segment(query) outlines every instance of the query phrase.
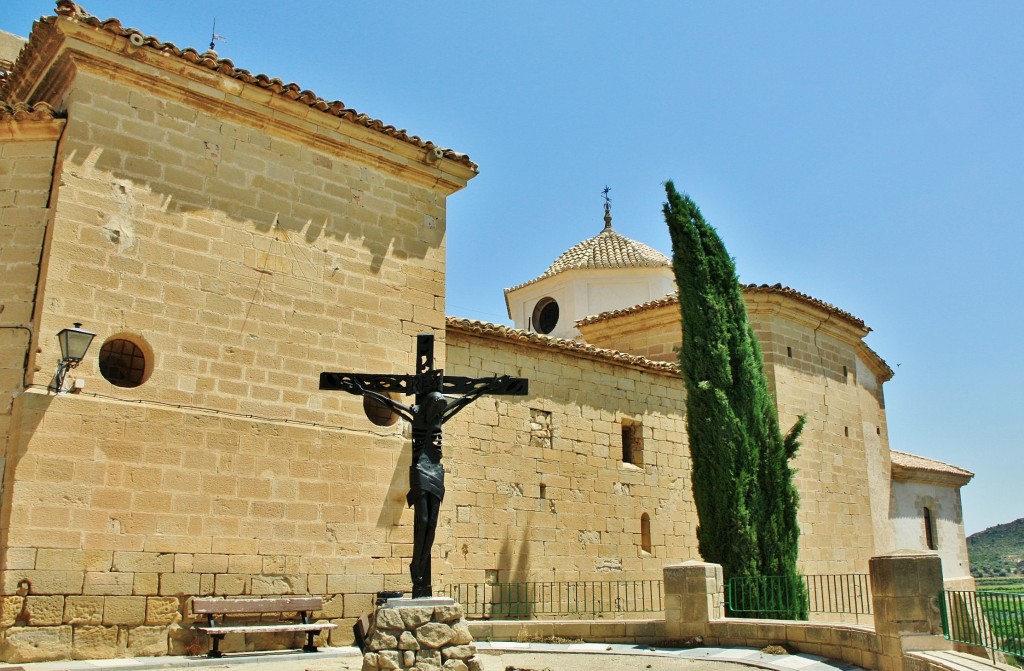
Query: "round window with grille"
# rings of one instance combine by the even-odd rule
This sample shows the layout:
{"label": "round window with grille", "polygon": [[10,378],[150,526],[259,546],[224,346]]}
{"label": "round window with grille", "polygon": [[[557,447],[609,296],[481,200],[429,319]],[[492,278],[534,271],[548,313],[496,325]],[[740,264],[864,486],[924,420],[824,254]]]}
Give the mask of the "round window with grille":
{"label": "round window with grille", "polygon": [[130,388],[139,386],[148,378],[147,357],[145,350],[141,345],[131,340],[121,337],[115,337],[106,341],[101,348],[99,355],[99,367],[101,375],[114,386]]}

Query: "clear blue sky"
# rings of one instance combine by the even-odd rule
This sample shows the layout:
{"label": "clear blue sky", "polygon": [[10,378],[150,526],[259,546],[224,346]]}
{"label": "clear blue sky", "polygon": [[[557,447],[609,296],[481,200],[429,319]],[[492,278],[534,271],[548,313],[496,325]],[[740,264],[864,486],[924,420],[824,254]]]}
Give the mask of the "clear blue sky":
{"label": "clear blue sky", "polygon": [[[480,175],[448,201],[448,314],[507,323],[502,290],[540,274],[559,253],[602,228],[602,187],[612,187],[614,225],[619,232],[669,252],[668,234],[661,216],[662,182],[670,178],[695,199],[735,256],[743,282],[782,283],[856,314],[874,329],[867,342],[897,371],[886,392],[891,447],[954,463],[977,473],[963,493],[967,533],[1024,516],[1022,439],[1024,358],[1021,354],[1021,200],[1024,195],[1024,2],[644,2],[321,2],[101,0],[83,2],[86,10],[183,46],[205,48],[216,16],[219,53],[241,67],[299,84],[434,142],[467,153],[480,165]],[[0,29],[26,35],[34,18],[54,11],[44,0],[6,0],[0,10]]]}

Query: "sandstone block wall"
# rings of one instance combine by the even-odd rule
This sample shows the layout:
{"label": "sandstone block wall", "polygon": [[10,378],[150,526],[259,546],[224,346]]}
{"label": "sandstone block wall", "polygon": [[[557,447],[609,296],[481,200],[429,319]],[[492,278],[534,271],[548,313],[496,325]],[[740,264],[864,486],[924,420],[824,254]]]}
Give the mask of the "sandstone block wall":
{"label": "sandstone block wall", "polygon": [[581,330],[587,342],[596,346],[631,353],[657,361],[678,362],[678,355],[676,351],[682,341],[681,318],[678,303],[672,303],[670,308],[651,309],[637,314],[622,316],[612,320],[598,321],[584,326]]}
{"label": "sandstone block wall", "polygon": [[[696,558],[696,517],[689,483],[689,459],[682,415],[684,392],[674,374],[573,355],[557,348],[448,326],[447,371],[451,374],[479,376],[510,374],[530,379],[529,397],[483,397],[446,425],[448,484],[437,546],[444,561],[445,580],[477,582],[660,579],[664,563]],[[634,463],[623,463],[623,424],[632,425],[643,443],[634,449]],[[648,517],[651,550],[643,550],[643,515]]]}
{"label": "sandstone block wall", "polygon": [[[802,572],[810,574],[864,573],[875,546],[873,506],[882,502],[873,502],[869,466],[881,467],[881,458],[869,462],[865,437],[865,413],[862,404],[862,390],[856,376],[858,361],[854,345],[836,329],[825,328],[771,311],[762,312],[756,304],[750,307],[750,321],[761,343],[776,398],[782,431],[787,431],[801,414],[807,417],[800,449],[795,460],[796,482],[801,497],[798,517],[801,527],[800,563]],[[878,451],[880,425],[873,425],[870,440]],[[876,474],[887,484],[889,473]]]}
{"label": "sandstone block wall", "polygon": [[[38,316],[25,390],[1,416],[6,444],[0,520],[0,587],[4,598],[0,657],[14,659],[180,653],[195,643],[189,601],[195,595],[317,594],[326,597],[322,617],[339,623],[339,643],[350,643],[353,617],[370,609],[374,591],[405,586],[412,520],[404,510],[403,426],[376,427],[367,420],[360,398],[317,389],[323,370],[410,372],[416,333],[443,329],[445,199],[473,175],[470,166],[428,166],[412,145],[154,51],[133,50],[127,40],[62,19],[54,27],[37,26],[24,71],[38,72],[44,87],[19,79],[19,92],[45,100],[67,116],[62,142],[0,142],[0,179],[19,180],[0,191],[4,303],[2,318]],[[60,352],[53,334],[77,321],[98,334],[86,358],[68,378],[85,382],[82,393],[54,396],[45,389]],[[118,386],[105,379],[98,362],[105,342],[130,340],[145,356],[145,375],[138,386]],[[25,342],[6,352],[14,331],[2,330],[5,399],[23,385]],[[46,208],[55,153],[59,187]],[[43,264],[38,286],[35,277],[41,243]],[[50,224],[45,244],[39,233],[48,217]]]}
{"label": "sandstone block wall", "polygon": [[[83,70],[67,97],[68,118],[63,185],[57,199],[50,271],[45,278],[47,310],[40,328],[55,332],[73,317],[98,333],[97,345],[116,335],[139,341],[153,353],[150,378],[134,391],[109,385],[98,374],[95,355],[84,361],[78,375],[90,378],[89,390],[122,398],[140,398],[268,417],[347,425],[362,413],[339,397],[315,394],[319,370],[369,369],[385,372],[410,368],[410,335],[443,326],[444,268],[444,194],[409,183],[340,153],[315,147],[318,137],[292,137],[261,126],[246,125],[236,109],[200,110],[194,105]],[[52,346],[45,346],[41,357],[52,358]]]}
{"label": "sandstone block wall", "polygon": [[11,429],[14,400],[24,385],[24,377],[35,339],[34,300],[44,238],[50,213],[48,208],[57,143],[64,125],[62,120],[19,120],[0,113],[0,471]]}

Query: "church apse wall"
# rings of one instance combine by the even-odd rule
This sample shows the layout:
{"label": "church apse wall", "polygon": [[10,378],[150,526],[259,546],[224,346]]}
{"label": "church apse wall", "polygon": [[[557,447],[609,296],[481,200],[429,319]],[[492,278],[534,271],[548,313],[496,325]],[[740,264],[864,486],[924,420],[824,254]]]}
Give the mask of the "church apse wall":
{"label": "church apse wall", "polygon": [[[857,360],[854,347],[841,332],[841,327],[821,328],[819,321],[805,321],[799,310],[791,310],[784,316],[748,305],[751,323],[759,335],[771,375],[782,430],[787,432],[801,413],[808,417],[795,461],[795,482],[800,493],[799,521],[801,526],[800,562],[801,571],[812,574],[864,572],[874,549],[874,535],[866,445],[864,440],[860,392],[854,374]],[[888,472],[881,474],[888,481]]]}
{"label": "church apse wall", "polygon": [[[809,416],[796,462],[796,482],[801,498],[799,517],[801,528],[799,567],[804,574],[864,573],[878,538],[884,540],[889,529],[887,511],[889,472],[881,384],[892,372],[860,341],[868,330],[853,316],[787,289],[751,286],[743,287],[749,321],[762,348],[769,384],[776,399],[782,429],[786,432],[800,414]],[[682,340],[678,300],[672,295],[648,303],[581,320],[579,326],[587,343],[641,355],[676,360],[673,350]],[[871,373],[858,377],[858,369]]]}

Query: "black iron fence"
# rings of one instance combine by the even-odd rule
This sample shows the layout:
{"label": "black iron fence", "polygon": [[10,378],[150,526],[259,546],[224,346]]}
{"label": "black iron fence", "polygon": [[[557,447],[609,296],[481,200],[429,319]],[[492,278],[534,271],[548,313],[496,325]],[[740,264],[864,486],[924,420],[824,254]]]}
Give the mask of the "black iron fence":
{"label": "black iron fence", "polygon": [[941,612],[944,636],[950,640],[1011,654],[1019,658],[1024,657],[1024,594],[999,592],[944,590],[940,596]]}
{"label": "black iron fence", "polygon": [[474,619],[525,619],[535,617],[594,617],[627,614],[655,613],[663,611],[663,582],[658,580],[613,581],[471,583],[457,583],[442,589],[442,595],[451,597],[463,605],[466,617]]}
{"label": "black iron fence", "polygon": [[726,600],[728,611],[735,614],[752,613],[790,613],[798,611],[797,599],[805,599],[806,613],[818,613],[864,615],[872,615],[872,602],[869,574],[823,574],[823,575],[802,575],[803,591],[795,589],[791,582],[782,577],[776,576],[735,577],[728,580],[726,586]]}

